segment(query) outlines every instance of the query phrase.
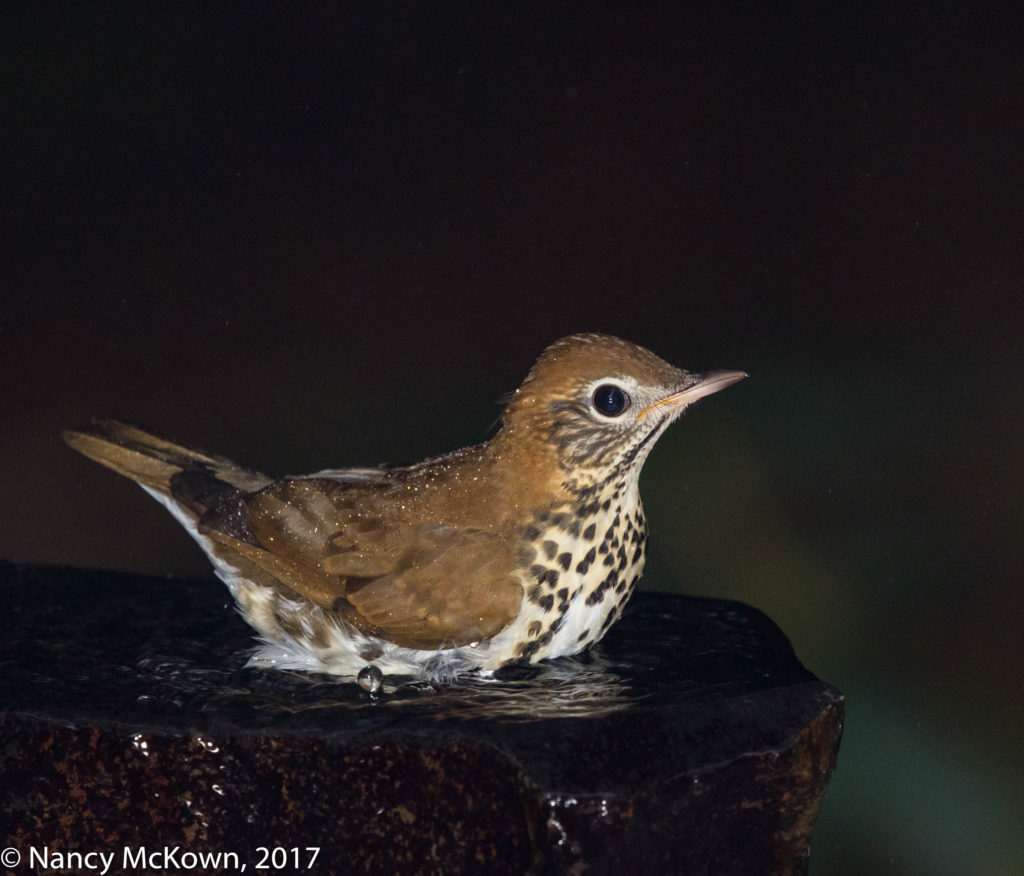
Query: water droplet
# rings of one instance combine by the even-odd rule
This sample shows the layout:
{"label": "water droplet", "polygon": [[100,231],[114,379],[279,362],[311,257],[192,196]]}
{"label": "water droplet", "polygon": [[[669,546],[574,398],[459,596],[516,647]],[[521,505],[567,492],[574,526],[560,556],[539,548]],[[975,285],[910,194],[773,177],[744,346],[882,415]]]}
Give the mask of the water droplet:
{"label": "water droplet", "polygon": [[379,692],[382,686],[383,680],[383,675],[380,669],[371,664],[363,668],[359,673],[357,677],[358,683],[362,689],[372,694]]}
{"label": "water droplet", "polygon": [[207,751],[213,753],[218,753],[220,750],[218,745],[212,740],[197,735],[194,740]]}

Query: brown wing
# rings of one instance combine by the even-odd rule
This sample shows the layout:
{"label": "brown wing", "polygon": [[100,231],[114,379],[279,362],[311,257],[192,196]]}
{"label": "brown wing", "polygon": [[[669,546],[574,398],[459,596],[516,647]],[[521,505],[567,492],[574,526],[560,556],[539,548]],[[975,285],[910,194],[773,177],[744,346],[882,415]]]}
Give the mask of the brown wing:
{"label": "brown wing", "polygon": [[384,522],[379,485],[354,486],[318,479],[282,480],[246,499],[246,508],[258,545],[232,545],[298,593],[326,609],[337,611],[358,627],[408,647],[429,648],[466,645],[493,635],[517,617],[523,593],[508,540],[489,530],[452,527],[431,522]]}

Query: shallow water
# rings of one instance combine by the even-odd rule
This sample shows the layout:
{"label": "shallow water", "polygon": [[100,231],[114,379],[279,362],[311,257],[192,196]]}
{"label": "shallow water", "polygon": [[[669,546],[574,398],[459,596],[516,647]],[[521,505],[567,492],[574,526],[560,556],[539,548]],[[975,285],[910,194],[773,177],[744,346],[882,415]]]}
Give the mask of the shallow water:
{"label": "shallow water", "polygon": [[225,725],[251,730],[332,733],[371,725],[378,728],[409,720],[518,722],[597,718],[625,710],[646,711],[714,702],[771,688],[815,680],[796,659],[785,637],[766,617],[741,604],[641,592],[605,640],[587,654],[534,666],[505,669],[493,679],[470,677],[450,685],[387,677],[381,694],[370,695],[353,681],[322,674],[249,668],[245,665],[254,644],[251,631],[235,612],[224,586],[215,580],[180,580],[49,567],[23,567],[0,563],[0,587],[11,612],[1,650],[3,700],[9,710],[58,712],[68,720],[102,719],[138,723]]}

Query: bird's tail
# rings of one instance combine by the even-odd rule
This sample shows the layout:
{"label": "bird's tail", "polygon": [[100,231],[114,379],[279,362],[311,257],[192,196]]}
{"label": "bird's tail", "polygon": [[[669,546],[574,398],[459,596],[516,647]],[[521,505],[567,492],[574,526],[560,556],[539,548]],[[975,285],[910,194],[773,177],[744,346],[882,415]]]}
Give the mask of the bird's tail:
{"label": "bird's tail", "polygon": [[187,472],[201,472],[206,476],[246,492],[258,491],[269,483],[270,479],[264,475],[249,471],[223,457],[213,456],[178,445],[148,433],[136,427],[114,420],[95,421],[89,428],[82,430],[64,430],[63,437],[71,447],[93,460],[165,496],[172,496],[172,478]]}

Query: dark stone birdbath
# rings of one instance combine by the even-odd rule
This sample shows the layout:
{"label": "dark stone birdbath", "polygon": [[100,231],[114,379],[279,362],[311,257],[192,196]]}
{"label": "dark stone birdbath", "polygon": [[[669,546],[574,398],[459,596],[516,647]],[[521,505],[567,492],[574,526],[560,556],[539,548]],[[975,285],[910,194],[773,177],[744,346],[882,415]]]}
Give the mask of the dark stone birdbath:
{"label": "dark stone birdbath", "polygon": [[641,592],[598,648],[583,657],[448,686],[387,681],[379,696],[328,676],[244,668],[253,641],[222,584],[0,562],[3,634],[0,644],[0,716],[4,738],[0,769],[0,819],[5,820],[6,846],[18,850],[25,873],[31,858],[101,864],[101,858],[54,858],[53,854],[114,854],[112,869],[184,869],[201,855],[221,854],[220,871],[249,870],[406,873],[806,873],[811,833],[838,753],[844,698],[801,666],[786,638],[765,615],[741,603]]}

